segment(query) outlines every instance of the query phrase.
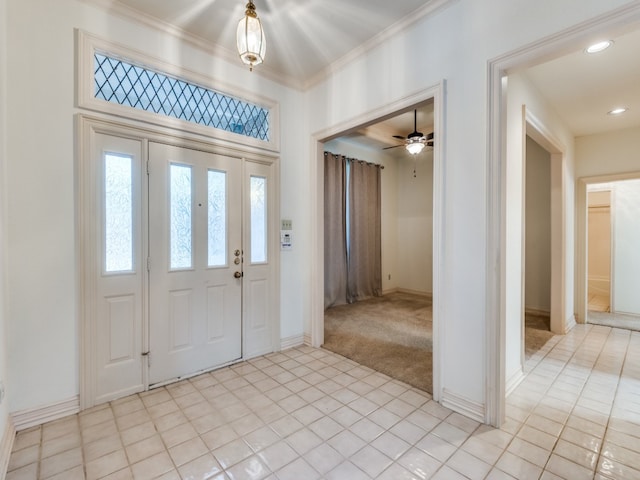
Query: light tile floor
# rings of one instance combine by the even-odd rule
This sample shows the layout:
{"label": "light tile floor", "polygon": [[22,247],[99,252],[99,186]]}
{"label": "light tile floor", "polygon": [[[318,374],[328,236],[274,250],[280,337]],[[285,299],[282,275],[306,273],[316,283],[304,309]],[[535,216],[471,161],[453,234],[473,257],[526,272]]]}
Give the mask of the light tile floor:
{"label": "light tile floor", "polygon": [[578,325],[567,335],[554,337],[526,363],[527,377],[507,400],[507,419],[501,430],[485,426],[438,405],[428,395],[328,351],[303,346],[263,357],[151,391],[121,399],[45,425],[20,432],[15,439],[7,480],[44,479],[265,479],[294,480],[423,479],[640,479],[640,333],[600,326]]}

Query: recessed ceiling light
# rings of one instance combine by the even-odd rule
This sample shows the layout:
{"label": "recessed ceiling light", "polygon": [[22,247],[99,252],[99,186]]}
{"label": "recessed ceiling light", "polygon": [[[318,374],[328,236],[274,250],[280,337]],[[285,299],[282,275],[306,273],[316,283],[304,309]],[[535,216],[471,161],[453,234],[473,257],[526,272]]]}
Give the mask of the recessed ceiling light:
{"label": "recessed ceiling light", "polygon": [[604,40],[606,41],[601,41],[591,45],[590,46],[586,48],[585,52],[589,54],[593,54],[598,53],[605,50],[613,45],[613,41],[611,40]]}
{"label": "recessed ceiling light", "polygon": [[628,108],[624,107],[618,107],[620,108],[616,108],[608,112],[609,115],[619,115],[624,113],[628,111]]}

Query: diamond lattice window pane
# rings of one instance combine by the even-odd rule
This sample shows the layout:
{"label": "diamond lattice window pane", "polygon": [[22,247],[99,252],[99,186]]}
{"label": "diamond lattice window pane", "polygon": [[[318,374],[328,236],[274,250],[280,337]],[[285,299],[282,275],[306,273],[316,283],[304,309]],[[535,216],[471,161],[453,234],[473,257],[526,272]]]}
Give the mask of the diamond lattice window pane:
{"label": "diamond lattice window pane", "polygon": [[96,52],[94,56],[94,97],[102,100],[207,126],[243,135],[265,141],[269,141],[269,109],[178,79]]}

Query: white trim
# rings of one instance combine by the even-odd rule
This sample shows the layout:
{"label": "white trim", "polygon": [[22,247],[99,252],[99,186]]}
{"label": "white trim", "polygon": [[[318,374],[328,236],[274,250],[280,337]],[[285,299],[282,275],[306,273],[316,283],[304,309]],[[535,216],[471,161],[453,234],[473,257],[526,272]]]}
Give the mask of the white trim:
{"label": "white trim", "polygon": [[485,408],[483,404],[473,401],[458,395],[444,388],[442,392],[441,404],[445,407],[462,414],[472,419],[482,423],[484,422],[485,414]]}
{"label": "white trim", "polygon": [[[506,70],[513,68],[525,68],[541,61],[559,57],[580,48],[589,37],[596,36],[606,30],[620,29],[640,20],[640,2],[631,2],[624,6],[512,51],[489,60],[487,64],[487,104],[488,108],[487,155],[487,224],[486,283],[487,287],[485,316],[487,325],[486,350],[486,423],[499,427],[504,420],[505,410],[505,338],[504,334],[506,318],[505,278],[505,206],[504,202],[506,143],[505,139],[506,111],[505,89],[503,85]],[[582,271],[582,282],[586,281]]]}
{"label": "white trim", "polygon": [[16,431],[20,431],[28,428],[49,422],[71,415],[78,413],[80,409],[79,397],[77,395],[68,399],[50,404],[45,406],[28,409],[12,413],[11,418]]}
{"label": "white trim", "polygon": [[[212,77],[205,76],[181,66],[175,65],[137,50],[103,39],[76,28],[76,107],[132,119],[185,132],[194,132],[205,137],[215,137],[239,145],[247,145],[275,152],[280,149],[279,140],[280,136],[279,103]],[[251,137],[159,114],[98,99],[94,95],[94,75],[93,58],[95,50],[167,75],[262,107],[269,111],[269,141],[264,141]]]}
{"label": "white trim", "polygon": [[520,368],[506,380],[505,385],[505,395],[508,396],[511,394],[524,379],[526,377],[524,373],[523,368]]}
{"label": "white trim", "polygon": [[434,211],[433,216],[433,366],[433,397],[436,402],[440,400],[443,369],[441,351],[444,342],[446,327],[439,297],[440,286],[443,285],[444,269],[443,265],[446,241],[444,237],[445,207],[444,197],[445,175],[444,147],[445,142],[444,119],[446,88],[446,80],[437,84],[355,117],[313,134],[311,138],[310,155],[312,160],[311,171],[311,255],[311,314],[310,331],[305,332],[305,340],[309,335],[311,346],[318,347],[324,343],[324,237],[323,233],[324,203],[324,166],[323,143],[363,125],[394,116],[401,112],[411,110],[420,104],[432,99],[434,103],[434,130],[437,136],[433,152],[434,163],[433,186]]}
{"label": "white trim", "polygon": [[303,341],[304,345],[308,346],[312,346],[311,334],[305,333],[303,336]]}
{"label": "white trim", "polygon": [[305,343],[304,339],[304,335],[300,334],[302,335],[297,335],[281,339],[280,345],[281,350],[292,348],[304,345]]}
{"label": "white trim", "polygon": [[4,479],[7,471],[14,442],[16,433],[16,430],[11,418],[7,418],[7,422],[5,430],[1,439],[0,440],[0,479]]}

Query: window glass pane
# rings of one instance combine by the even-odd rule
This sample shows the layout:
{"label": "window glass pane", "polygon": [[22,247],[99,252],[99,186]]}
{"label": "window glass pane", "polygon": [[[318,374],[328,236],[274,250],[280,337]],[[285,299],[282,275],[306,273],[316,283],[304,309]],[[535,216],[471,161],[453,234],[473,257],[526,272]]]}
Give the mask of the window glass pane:
{"label": "window glass pane", "polygon": [[105,272],[133,271],[133,209],[132,186],[132,157],[107,153],[104,158],[104,173],[105,217],[104,233],[105,257]]}
{"label": "window glass pane", "polygon": [[251,263],[267,262],[267,232],[266,221],[267,217],[266,188],[266,178],[252,176],[250,184],[251,196]]}
{"label": "window glass pane", "polygon": [[105,101],[175,118],[243,135],[265,141],[269,141],[269,110],[261,106],[191,83],[112,57],[96,52],[94,56],[94,97]]}
{"label": "window glass pane", "polygon": [[226,172],[210,170],[208,173],[208,266],[222,266],[226,265],[227,252],[226,229],[227,225],[226,210]]}
{"label": "window glass pane", "polygon": [[173,269],[192,268],[192,170],[190,166],[172,164],[170,167],[170,268]]}

